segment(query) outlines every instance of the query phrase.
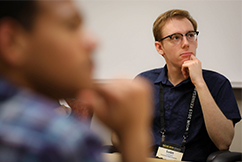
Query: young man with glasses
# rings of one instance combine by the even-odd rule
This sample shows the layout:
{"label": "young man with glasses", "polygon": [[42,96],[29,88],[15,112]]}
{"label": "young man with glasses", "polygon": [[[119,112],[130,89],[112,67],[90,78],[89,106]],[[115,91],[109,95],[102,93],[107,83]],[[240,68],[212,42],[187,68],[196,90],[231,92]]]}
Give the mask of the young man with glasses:
{"label": "young man with glasses", "polygon": [[190,161],[205,161],[210,153],[220,150],[228,150],[234,135],[234,126],[241,118],[233,92],[229,81],[223,76],[215,72],[202,69],[200,60],[196,57],[197,41],[198,34],[196,21],[190,15],[186,10],[169,10],[158,17],[153,25],[153,32],[155,39],[155,46],[158,53],[164,57],[166,64],[163,68],[155,69],[141,73],[138,77],[144,77],[150,80],[154,87],[155,116],[153,121],[154,153],[156,157],[168,159],[174,159]]}

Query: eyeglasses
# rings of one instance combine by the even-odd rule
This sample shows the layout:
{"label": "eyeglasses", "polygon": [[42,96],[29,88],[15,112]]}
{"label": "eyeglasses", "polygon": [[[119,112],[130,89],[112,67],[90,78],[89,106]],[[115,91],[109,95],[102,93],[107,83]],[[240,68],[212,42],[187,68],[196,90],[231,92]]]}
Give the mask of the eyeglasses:
{"label": "eyeglasses", "polygon": [[191,42],[194,42],[196,40],[199,33],[198,31],[190,31],[185,34],[177,33],[176,33],[169,35],[161,39],[160,41],[162,41],[167,38],[170,38],[171,42],[173,42],[175,44],[180,44],[183,38],[183,36],[186,36],[186,39]]}

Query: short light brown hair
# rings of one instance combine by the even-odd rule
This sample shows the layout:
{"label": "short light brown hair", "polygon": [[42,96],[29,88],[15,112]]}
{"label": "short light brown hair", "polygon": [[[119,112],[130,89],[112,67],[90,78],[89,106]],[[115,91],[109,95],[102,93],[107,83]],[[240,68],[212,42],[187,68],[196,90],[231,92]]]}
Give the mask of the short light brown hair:
{"label": "short light brown hair", "polygon": [[156,41],[160,41],[162,38],[162,29],[168,20],[172,19],[173,18],[180,18],[178,19],[186,18],[191,22],[193,26],[195,31],[197,30],[197,23],[192,17],[188,11],[184,10],[176,9],[172,9],[174,10],[170,10],[160,15],[155,21],[153,25],[153,33],[155,40]]}

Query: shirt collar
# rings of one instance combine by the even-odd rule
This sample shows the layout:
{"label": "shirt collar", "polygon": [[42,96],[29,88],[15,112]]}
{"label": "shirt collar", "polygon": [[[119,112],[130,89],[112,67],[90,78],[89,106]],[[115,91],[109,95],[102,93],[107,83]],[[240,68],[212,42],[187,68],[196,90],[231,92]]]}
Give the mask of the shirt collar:
{"label": "shirt collar", "polygon": [[157,84],[155,83],[160,83],[161,81],[162,84],[166,84],[168,82],[167,73],[167,65],[165,65],[162,69],[161,67],[161,71],[159,75],[155,81],[154,83]]}
{"label": "shirt collar", "polygon": [[[154,83],[156,84],[161,83],[165,85],[165,84],[168,85],[172,85],[168,79],[167,76],[168,69],[167,71],[167,66],[166,64],[163,68],[162,67],[159,75],[155,81]],[[191,82],[190,77],[189,77],[185,80],[184,80],[175,87],[182,85],[183,84],[185,84]]]}

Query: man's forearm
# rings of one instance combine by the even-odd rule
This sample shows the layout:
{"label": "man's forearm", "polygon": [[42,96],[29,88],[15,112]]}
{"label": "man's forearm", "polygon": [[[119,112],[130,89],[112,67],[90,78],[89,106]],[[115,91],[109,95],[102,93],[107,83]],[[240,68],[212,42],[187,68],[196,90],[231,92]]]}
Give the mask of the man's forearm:
{"label": "man's forearm", "polygon": [[196,87],[198,94],[203,113],[205,123],[207,131],[211,139],[212,140],[219,150],[225,150],[229,149],[229,147],[232,141],[234,134],[234,129],[233,122],[225,117],[225,116],[219,108],[213,98],[205,82],[200,83],[202,84],[197,84]]}

